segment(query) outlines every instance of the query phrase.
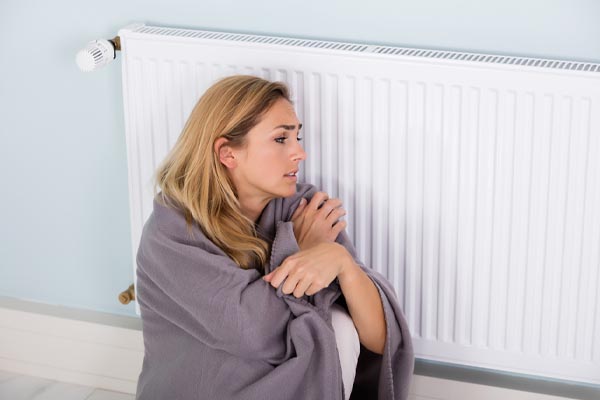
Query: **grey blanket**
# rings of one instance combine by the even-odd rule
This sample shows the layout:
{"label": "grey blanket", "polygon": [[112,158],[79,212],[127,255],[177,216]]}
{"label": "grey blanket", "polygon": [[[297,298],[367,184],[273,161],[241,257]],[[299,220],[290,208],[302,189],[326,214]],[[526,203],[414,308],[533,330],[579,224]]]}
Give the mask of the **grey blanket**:
{"label": "grey blanket", "polygon": [[[341,370],[331,318],[330,305],[335,302],[347,307],[337,279],[326,288],[311,296],[306,295],[298,299],[282,292],[283,283],[276,289],[262,279],[260,271],[241,269],[219,248],[206,238],[198,227],[194,227],[194,241],[188,234],[184,216],[179,210],[163,206],[155,198],[153,212],[145,223],[137,256],[137,294],[142,316],[145,354],[137,388],[137,399],[147,400],[202,399],[237,399],[241,400],[284,399],[344,399]],[[406,399],[413,372],[414,357],[410,333],[393,288],[386,278],[357,259],[355,250],[344,230],[336,240],[346,247],[377,287],[384,307],[387,330],[387,336],[383,355],[374,354],[361,345],[356,375],[351,399]],[[262,237],[272,243],[270,261],[266,268],[266,273],[277,267],[286,257],[299,251],[290,219],[302,196],[309,200],[317,190],[311,184],[298,184],[296,195],[272,200],[263,211],[257,223],[258,231]]]}

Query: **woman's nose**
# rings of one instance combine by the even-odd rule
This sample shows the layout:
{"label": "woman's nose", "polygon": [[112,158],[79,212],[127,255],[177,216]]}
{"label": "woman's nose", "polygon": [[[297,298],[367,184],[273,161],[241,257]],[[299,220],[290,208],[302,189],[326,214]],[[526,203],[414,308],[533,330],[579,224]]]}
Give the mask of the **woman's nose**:
{"label": "woman's nose", "polygon": [[300,143],[297,143],[297,146],[294,153],[293,154],[293,160],[299,160],[301,161],[306,159],[307,155],[305,151]]}

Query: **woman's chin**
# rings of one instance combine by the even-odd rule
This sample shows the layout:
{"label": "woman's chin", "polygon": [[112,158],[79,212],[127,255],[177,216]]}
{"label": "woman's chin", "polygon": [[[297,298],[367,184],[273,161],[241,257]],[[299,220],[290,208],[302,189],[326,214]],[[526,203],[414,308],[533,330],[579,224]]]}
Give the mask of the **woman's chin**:
{"label": "woman's chin", "polygon": [[282,191],[282,193],[280,197],[289,197],[294,195],[295,193],[296,195],[297,189],[295,182],[292,186],[291,183],[286,189]]}

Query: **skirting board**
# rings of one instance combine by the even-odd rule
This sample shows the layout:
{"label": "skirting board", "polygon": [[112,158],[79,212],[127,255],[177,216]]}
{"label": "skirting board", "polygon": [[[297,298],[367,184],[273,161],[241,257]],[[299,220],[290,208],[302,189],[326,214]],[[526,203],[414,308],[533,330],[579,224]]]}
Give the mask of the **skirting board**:
{"label": "skirting board", "polygon": [[[144,351],[140,319],[90,311],[77,310],[0,297],[0,370],[76,384],[133,394],[136,390],[137,379],[142,366]],[[590,398],[583,391],[573,397],[563,397],[454,380],[415,374],[411,385],[410,400],[489,400],[554,400],[578,398],[583,399]]]}
{"label": "skirting board", "polygon": [[90,311],[78,310],[2,298],[0,302],[0,370],[82,385],[127,393],[135,393],[139,373],[143,361],[144,351],[141,322],[134,318]]}

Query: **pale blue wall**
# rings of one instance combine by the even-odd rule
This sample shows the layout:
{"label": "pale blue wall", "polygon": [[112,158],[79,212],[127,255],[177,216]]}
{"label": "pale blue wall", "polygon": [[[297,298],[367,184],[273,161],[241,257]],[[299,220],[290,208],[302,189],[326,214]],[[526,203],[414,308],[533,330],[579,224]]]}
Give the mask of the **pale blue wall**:
{"label": "pale blue wall", "polygon": [[261,0],[252,2],[175,0],[162,2],[105,0],[88,7],[79,1],[33,1],[1,0],[0,5],[0,170],[4,178],[0,208],[0,295],[119,314],[135,315],[134,305],[122,306],[116,296],[132,282],[126,156],[121,91],[120,58],[105,69],[89,74],[79,72],[74,61],[75,53],[89,40],[114,37],[119,28],[138,21],[156,25],[398,45],[405,46],[600,62],[600,2],[593,0],[532,1],[508,0],[494,2],[430,0],[408,2],[372,0],[368,1],[283,1]]}

